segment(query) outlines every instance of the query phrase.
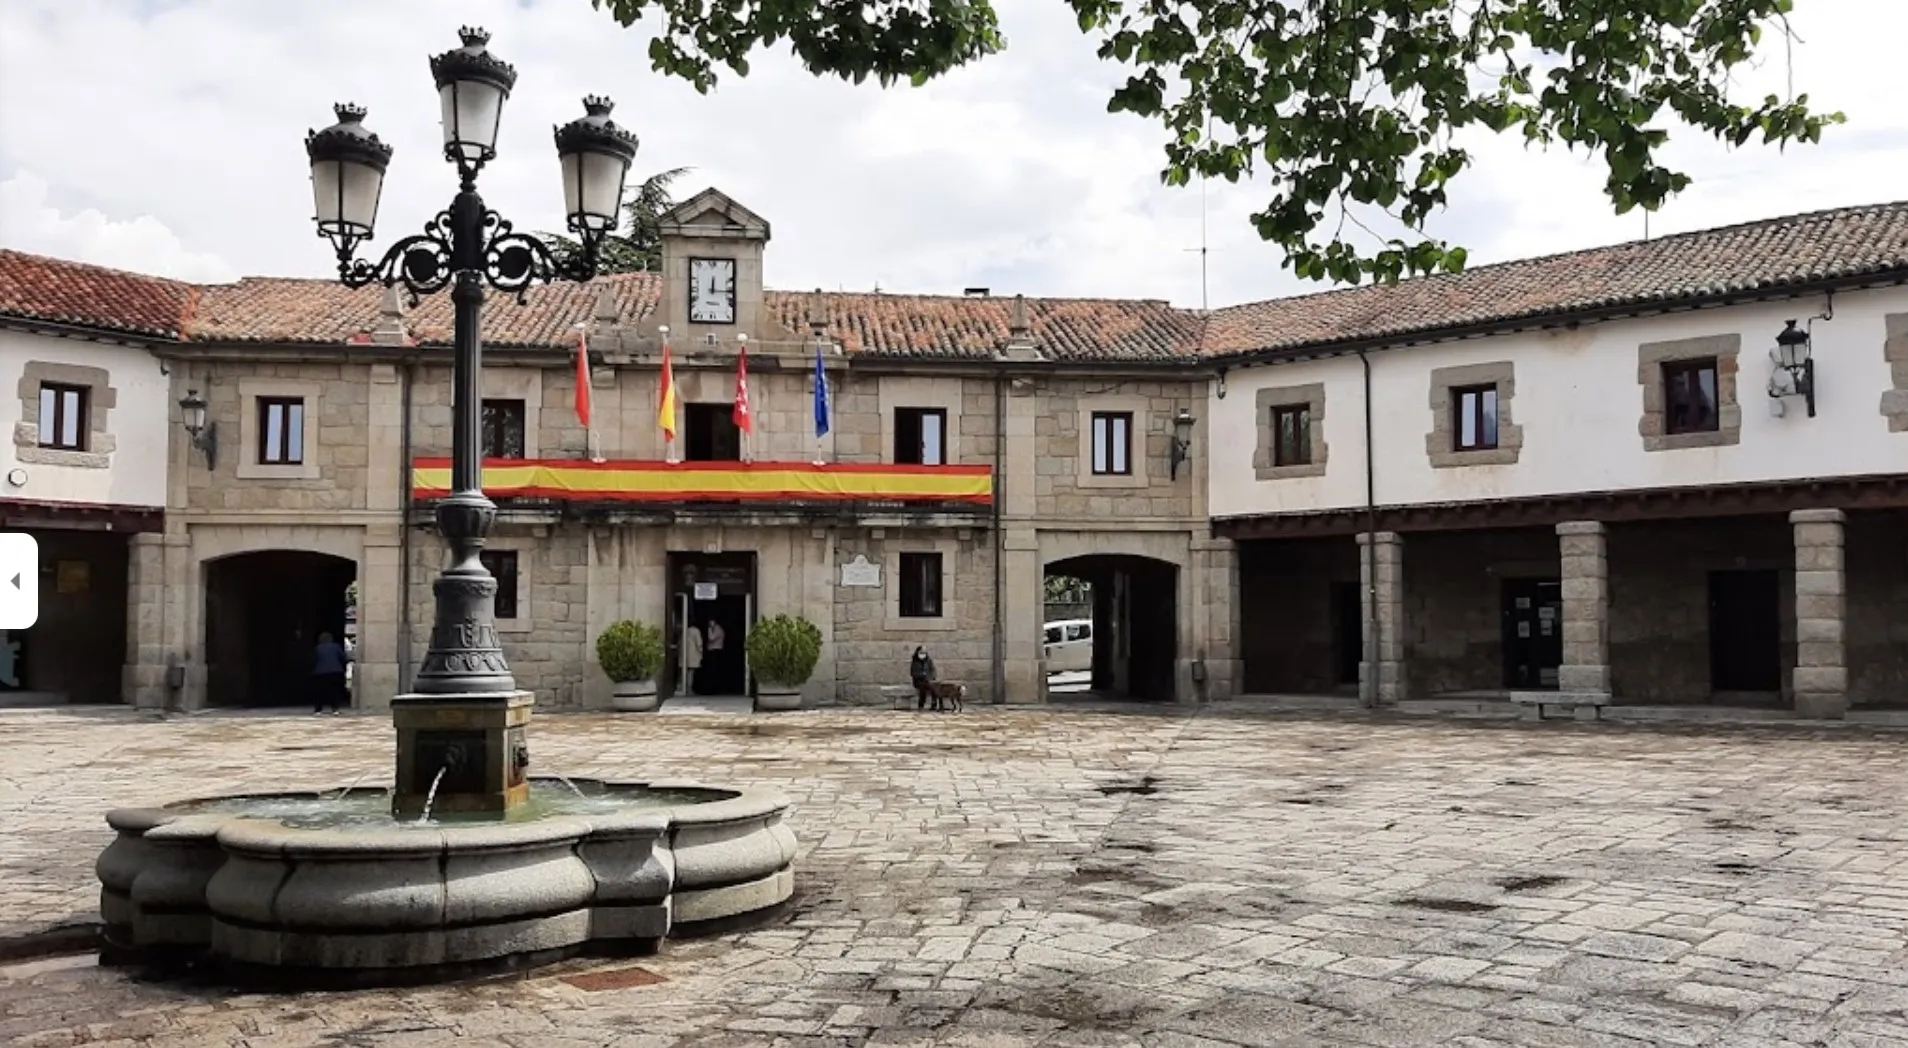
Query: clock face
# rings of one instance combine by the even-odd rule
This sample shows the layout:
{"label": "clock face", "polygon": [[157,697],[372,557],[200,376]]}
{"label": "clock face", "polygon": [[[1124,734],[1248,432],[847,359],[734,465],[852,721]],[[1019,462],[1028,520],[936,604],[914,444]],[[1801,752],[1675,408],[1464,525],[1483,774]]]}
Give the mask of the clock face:
{"label": "clock face", "polygon": [[692,323],[715,324],[733,324],[736,320],[736,289],[735,285],[736,263],[734,259],[691,259],[689,265],[690,286],[689,291],[689,318]]}

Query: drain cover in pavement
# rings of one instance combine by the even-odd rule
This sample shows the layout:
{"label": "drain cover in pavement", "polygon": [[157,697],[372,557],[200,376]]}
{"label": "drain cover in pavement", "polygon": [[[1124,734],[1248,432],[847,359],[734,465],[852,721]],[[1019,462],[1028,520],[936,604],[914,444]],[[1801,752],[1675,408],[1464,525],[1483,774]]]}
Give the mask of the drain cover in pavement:
{"label": "drain cover in pavement", "polygon": [[666,982],[665,978],[639,966],[587,973],[563,977],[561,981],[587,992],[595,992],[640,987]]}

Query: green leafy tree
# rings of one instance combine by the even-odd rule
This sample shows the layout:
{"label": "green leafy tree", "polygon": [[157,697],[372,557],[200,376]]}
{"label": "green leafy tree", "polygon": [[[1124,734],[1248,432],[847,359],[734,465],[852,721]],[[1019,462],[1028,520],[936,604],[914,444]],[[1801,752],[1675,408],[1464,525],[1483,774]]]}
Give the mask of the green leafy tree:
{"label": "green leafy tree", "polygon": [[[1288,266],[1304,278],[1352,282],[1462,269],[1464,249],[1424,235],[1425,219],[1447,203],[1448,187],[1474,160],[1454,136],[1472,128],[1600,153],[1609,172],[1604,188],[1617,213],[1656,208],[1691,180],[1660,162],[1667,117],[1738,147],[1759,136],[1763,143],[1813,142],[1842,116],[1811,112],[1807,95],[1744,102],[1732,96],[1732,75],[1769,31],[1787,35],[1792,0],[1065,0],[1102,57],[1130,70],[1108,108],[1158,121],[1167,133],[1164,182],[1183,186],[1200,175],[1231,180],[1264,175],[1272,197],[1251,219],[1260,236],[1284,249]],[[720,66],[746,77],[752,51],[785,42],[809,71],[821,76],[920,84],[1005,46],[990,0],[591,0],[627,27],[654,11],[662,23],[647,52],[655,68],[709,90]]]}
{"label": "green leafy tree", "polygon": [[[673,183],[691,169],[678,168],[650,175],[623,204],[625,230],[606,237],[600,249],[598,268],[599,273],[616,273],[661,270],[661,219],[675,204],[671,191]],[[558,258],[568,259],[581,249],[575,238],[552,233],[537,234]]]}
{"label": "green leafy tree", "polygon": [[1047,575],[1044,580],[1045,600],[1051,604],[1084,604],[1089,602],[1091,590],[1089,584],[1078,578],[1062,575]]}

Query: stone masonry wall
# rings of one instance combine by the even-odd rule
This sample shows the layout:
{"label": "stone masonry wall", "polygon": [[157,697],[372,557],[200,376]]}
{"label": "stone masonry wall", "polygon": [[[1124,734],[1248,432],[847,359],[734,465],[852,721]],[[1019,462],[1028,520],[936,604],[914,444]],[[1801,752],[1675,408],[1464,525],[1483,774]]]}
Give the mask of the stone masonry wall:
{"label": "stone masonry wall", "polygon": [[1405,607],[1404,625],[1407,695],[1424,699],[1444,692],[1503,689],[1505,683],[1503,637],[1503,581],[1521,578],[1558,579],[1560,572],[1559,546],[1552,529],[1407,534],[1404,540]]}
{"label": "stone masonry wall", "polygon": [[[830,435],[818,443],[814,437],[812,369],[764,369],[764,360],[753,357],[750,381],[755,430],[749,449],[756,460],[809,462],[818,457],[849,463],[877,463],[892,460],[891,416],[895,407],[938,407],[947,410],[949,462],[977,465],[992,464],[994,427],[991,379],[886,375],[837,369],[830,372]],[[485,396],[525,400],[527,444],[542,458],[577,458],[586,456],[585,437],[574,411],[574,367],[560,362],[542,368],[500,364],[485,368]],[[592,382],[592,413],[600,453],[609,458],[661,459],[665,452],[657,417],[661,373],[653,367],[598,368]],[[423,368],[414,395],[416,427],[414,438],[419,455],[448,455],[451,441],[451,392],[449,368]],[[733,354],[698,364],[678,356],[675,371],[679,404],[732,404],[735,390]]]}
{"label": "stone masonry wall", "polygon": [[[190,454],[190,467],[184,471],[186,503],[171,509],[222,511],[330,511],[365,509],[369,462],[367,417],[370,400],[370,367],[352,364],[220,362],[209,379],[199,364],[195,374],[175,375],[174,385],[197,388],[207,401],[207,419],[217,426],[217,465],[208,471],[198,451]],[[316,417],[315,439],[304,450],[309,476],[240,476],[245,465],[257,463],[258,447],[244,438],[255,430],[256,395],[281,392],[306,396],[305,410]]]}
{"label": "stone masonry wall", "polygon": [[[594,665],[586,661],[588,581],[586,532],[578,527],[527,527],[500,525],[493,532],[490,549],[516,549],[519,559],[518,621],[498,620],[500,643],[519,687],[534,692],[539,708],[576,708],[585,705],[585,682]],[[428,649],[433,607],[431,584],[444,564],[441,541],[433,530],[414,532],[411,591],[413,673]]]}
{"label": "stone masonry wall", "polygon": [[[908,662],[916,645],[925,647],[935,661],[939,678],[967,684],[967,701],[978,705],[991,701],[993,555],[990,534],[980,529],[918,530],[860,529],[840,532],[836,541],[837,568],[859,556],[882,568],[882,587],[834,587],[834,611],[837,685],[836,701],[843,705],[885,705],[882,686],[908,685]],[[893,573],[901,551],[940,551],[943,557],[944,614],[940,620],[899,618],[899,590]]]}
{"label": "stone masonry wall", "polygon": [[[1177,480],[1169,477],[1172,419],[1182,407],[1197,415],[1204,402],[1204,385],[1173,382],[1058,378],[1044,380],[1037,392],[1035,505],[1038,515],[1068,519],[1193,518],[1205,512],[1195,471],[1203,469],[1203,442],[1196,428],[1192,444],[1196,461],[1180,465]],[[1133,474],[1129,477],[1094,476],[1091,471],[1090,418],[1095,411],[1130,412],[1134,415],[1132,458]]]}

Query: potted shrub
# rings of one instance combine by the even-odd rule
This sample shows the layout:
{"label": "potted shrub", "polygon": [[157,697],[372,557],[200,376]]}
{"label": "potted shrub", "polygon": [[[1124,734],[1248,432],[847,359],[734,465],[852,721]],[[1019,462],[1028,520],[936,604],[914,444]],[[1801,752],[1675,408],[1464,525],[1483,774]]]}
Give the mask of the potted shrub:
{"label": "potted shrub", "polygon": [[817,626],[800,616],[777,615],[756,623],[747,635],[746,648],[750,668],[757,682],[755,706],[758,710],[792,710],[801,708],[801,689],[812,675],[820,655],[822,636]]}
{"label": "potted shrub", "polygon": [[611,624],[597,639],[596,650],[601,667],[613,684],[611,706],[615,710],[635,712],[654,711],[658,706],[656,679],[663,663],[664,653],[661,632],[657,627],[625,620]]}

